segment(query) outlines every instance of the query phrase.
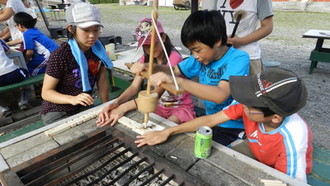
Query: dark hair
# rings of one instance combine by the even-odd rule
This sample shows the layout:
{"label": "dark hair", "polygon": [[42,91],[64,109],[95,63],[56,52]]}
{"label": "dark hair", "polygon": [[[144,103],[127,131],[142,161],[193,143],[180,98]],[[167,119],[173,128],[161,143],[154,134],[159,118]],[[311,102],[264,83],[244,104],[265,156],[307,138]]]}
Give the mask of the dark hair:
{"label": "dark hair", "polygon": [[[170,38],[169,37],[166,33],[162,33],[160,34],[162,38],[164,34],[166,37],[166,38],[164,42],[164,47],[165,45],[166,52],[168,55],[169,57],[172,50],[173,51],[177,51],[171,42]],[[149,62],[149,56],[145,51],[144,53],[145,61],[143,62]],[[165,57],[164,64],[168,63],[167,62],[166,58]]]}
{"label": "dark hair", "polygon": [[14,15],[13,19],[16,24],[19,24],[28,29],[33,28],[34,28],[37,22],[37,19],[35,19],[29,14],[25,12],[19,12]]}
{"label": "dark hair", "polygon": [[203,11],[197,11],[191,14],[185,21],[181,31],[181,40],[184,46],[188,47],[191,43],[192,44],[196,42],[200,42],[212,48],[217,41],[222,40],[221,45],[226,45],[227,41],[226,25],[223,17],[219,11],[213,10],[211,11],[205,10]]}
{"label": "dark hair", "polygon": [[74,39],[74,35],[76,34],[76,28],[78,28],[74,25],[69,25],[72,27],[71,32],[70,32],[67,27],[66,31],[68,39]]}
{"label": "dark hair", "polygon": [[270,108],[262,107],[257,107],[253,106],[254,109],[261,111],[264,115],[264,117],[270,116],[276,114],[276,113],[269,109]]}

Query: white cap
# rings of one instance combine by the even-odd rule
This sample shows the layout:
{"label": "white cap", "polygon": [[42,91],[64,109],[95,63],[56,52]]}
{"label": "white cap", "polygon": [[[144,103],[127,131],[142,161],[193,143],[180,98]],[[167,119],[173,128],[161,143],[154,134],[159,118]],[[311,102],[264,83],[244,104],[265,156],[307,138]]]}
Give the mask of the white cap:
{"label": "white cap", "polygon": [[96,7],[89,3],[79,2],[81,3],[72,4],[66,11],[65,17],[66,17],[67,24],[74,25],[75,25],[80,28],[86,28],[97,25],[101,25],[102,27],[101,21],[101,17],[100,12]]}

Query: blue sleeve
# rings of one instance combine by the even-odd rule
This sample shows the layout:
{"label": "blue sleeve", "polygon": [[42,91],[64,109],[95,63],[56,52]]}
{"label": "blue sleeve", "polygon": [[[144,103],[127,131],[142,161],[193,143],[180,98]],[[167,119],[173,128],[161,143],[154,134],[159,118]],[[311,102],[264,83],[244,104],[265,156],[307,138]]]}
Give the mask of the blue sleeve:
{"label": "blue sleeve", "polygon": [[250,60],[249,56],[246,52],[237,50],[238,55],[235,55],[227,65],[227,67],[221,78],[221,80],[225,80],[229,81],[229,77],[232,76],[241,76],[248,75],[250,70]]}
{"label": "blue sleeve", "polygon": [[25,31],[24,33],[23,31],[24,46],[24,50],[33,50],[35,46],[34,47],[34,42],[33,38],[31,34],[28,33],[30,32]]}
{"label": "blue sleeve", "polygon": [[199,73],[201,68],[201,63],[199,63],[191,54],[191,56],[178,64],[179,69],[181,72],[186,78],[191,79],[195,77],[200,74]]}

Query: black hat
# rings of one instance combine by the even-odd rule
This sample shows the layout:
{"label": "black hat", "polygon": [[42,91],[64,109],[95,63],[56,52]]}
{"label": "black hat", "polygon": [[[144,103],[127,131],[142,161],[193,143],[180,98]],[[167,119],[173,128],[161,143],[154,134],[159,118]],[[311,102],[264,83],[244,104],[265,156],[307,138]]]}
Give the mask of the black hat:
{"label": "black hat", "polygon": [[231,94],[235,100],[243,104],[254,107],[263,107],[268,108],[273,111],[273,112],[282,116],[287,116],[295,113],[305,106],[307,98],[307,91],[305,86],[302,80],[293,72],[285,69],[279,68],[270,68],[258,74],[251,76],[230,76],[229,82],[230,86]]}

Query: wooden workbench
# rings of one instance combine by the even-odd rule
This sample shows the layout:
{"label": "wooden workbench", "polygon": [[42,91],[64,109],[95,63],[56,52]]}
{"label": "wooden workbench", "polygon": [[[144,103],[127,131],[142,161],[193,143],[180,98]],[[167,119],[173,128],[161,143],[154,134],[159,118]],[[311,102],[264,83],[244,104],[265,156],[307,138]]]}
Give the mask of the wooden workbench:
{"label": "wooden workbench", "polygon": [[317,39],[316,45],[313,51],[311,52],[310,57],[311,63],[309,71],[310,75],[313,71],[313,69],[317,67],[318,62],[330,62],[330,49],[328,48],[323,48],[323,44],[325,39],[330,39],[330,30],[310,30],[303,34],[303,38],[313,38]]}
{"label": "wooden workbench", "polygon": [[[217,143],[213,142],[212,147],[211,156],[205,159],[199,159],[194,156],[194,133],[188,133],[173,136],[165,143],[154,146],[148,146],[139,148],[144,154],[154,154],[161,158],[157,161],[168,161],[172,167],[177,167],[188,172],[191,175],[211,185],[264,185],[261,179],[280,181],[289,185],[294,185],[305,186],[306,184],[255,160]],[[89,138],[103,130],[119,138],[126,139],[135,140],[138,134],[136,129],[130,128],[119,121],[113,128],[109,126],[100,128],[96,126],[96,115],[104,106],[111,103],[111,101],[72,116],[58,121],[18,137],[9,140],[0,144],[0,182],[3,182],[5,178],[16,178],[19,171],[29,166],[33,163],[44,160],[62,151],[67,147],[78,143]],[[66,123],[79,120],[88,115],[94,115],[95,117],[78,125],[51,136],[48,136],[44,133]],[[150,114],[150,120],[160,126],[165,127],[175,126],[176,124],[166,119],[151,113]],[[125,114],[126,117],[137,122],[142,122],[144,118],[143,114],[137,111],[132,111]],[[1,185],[22,185],[24,184],[11,183],[6,179],[9,182]],[[116,135],[116,130],[124,134],[123,136]],[[136,144],[126,143],[133,148]],[[143,130],[149,131],[147,129],[138,129]]]}

